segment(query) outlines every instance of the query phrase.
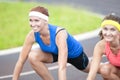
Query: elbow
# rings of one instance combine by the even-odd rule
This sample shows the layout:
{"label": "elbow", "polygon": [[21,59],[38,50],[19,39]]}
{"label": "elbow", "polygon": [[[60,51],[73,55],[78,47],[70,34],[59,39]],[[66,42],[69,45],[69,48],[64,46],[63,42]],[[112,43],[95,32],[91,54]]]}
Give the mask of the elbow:
{"label": "elbow", "polygon": [[66,66],[59,66],[59,71],[63,71],[66,70]]}

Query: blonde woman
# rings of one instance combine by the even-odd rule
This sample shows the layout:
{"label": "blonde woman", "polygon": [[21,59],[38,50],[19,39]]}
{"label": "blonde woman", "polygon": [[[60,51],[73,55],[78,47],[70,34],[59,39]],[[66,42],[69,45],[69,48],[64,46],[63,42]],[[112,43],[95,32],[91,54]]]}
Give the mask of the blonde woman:
{"label": "blonde woman", "polygon": [[[88,75],[87,80],[95,80],[95,75],[96,77],[97,72],[101,74],[104,80],[120,80],[120,17],[119,17],[114,14],[109,14],[111,15],[107,15],[103,20],[101,24],[101,27],[102,29],[100,33],[101,40],[97,43],[94,49],[93,58],[90,68],[90,71]],[[108,60],[108,63],[104,63],[100,65],[101,60],[103,55],[107,55],[106,56]]]}

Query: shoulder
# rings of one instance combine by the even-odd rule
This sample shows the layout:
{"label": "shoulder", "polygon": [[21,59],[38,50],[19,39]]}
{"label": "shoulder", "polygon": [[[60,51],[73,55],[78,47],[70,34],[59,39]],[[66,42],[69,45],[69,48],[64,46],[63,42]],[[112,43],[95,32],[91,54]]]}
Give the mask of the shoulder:
{"label": "shoulder", "polygon": [[66,32],[65,28],[58,27],[56,30],[56,36],[66,36],[67,38],[67,30]]}
{"label": "shoulder", "polygon": [[95,46],[94,48],[93,55],[97,57],[102,57],[103,54],[104,56],[105,48],[105,40],[104,39],[99,41],[98,41]]}
{"label": "shoulder", "polygon": [[56,42],[59,43],[66,41],[66,40],[68,36],[67,32],[64,28],[58,27],[56,30]]}
{"label": "shoulder", "polygon": [[34,36],[34,31],[32,30],[27,34],[26,39],[27,41],[34,42],[35,41]]}
{"label": "shoulder", "polygon": [[100,41],[96,43],[95,48],[96,49],[99,51],[104,52],[105,48],[105,45],[106,43],[104,39],[102,40],[100,40]]}
{"label": "shoulder", "polygon": [[105,42],[104,38],[103,40],[100,40],[99,43],[98,41],[96,45],[100,47],[105,47],[106,42]]}
{"label": "shoulder", "polygon": [[56,29],[56,33],[61,30],[65,30],[66,32],[66,29],[61,27],[57,27]]}
{"label": "shoulder", "polygon": [[66,35],[67,33],[66,29],[61,27],[57,27],[56,31],[56,35],[60,34],[58,35],[62,34],[60,35]]}

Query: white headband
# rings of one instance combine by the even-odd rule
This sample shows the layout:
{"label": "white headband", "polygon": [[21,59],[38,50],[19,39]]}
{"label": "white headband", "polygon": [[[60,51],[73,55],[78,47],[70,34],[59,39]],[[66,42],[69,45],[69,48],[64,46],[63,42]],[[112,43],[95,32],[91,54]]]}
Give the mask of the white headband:
{"label": "white headband", "polygon": [[48,16],[47,16],[42,13],[35,11],[31,11],[29,14],[29,16],[36,16],[43,19],[48,21]]}

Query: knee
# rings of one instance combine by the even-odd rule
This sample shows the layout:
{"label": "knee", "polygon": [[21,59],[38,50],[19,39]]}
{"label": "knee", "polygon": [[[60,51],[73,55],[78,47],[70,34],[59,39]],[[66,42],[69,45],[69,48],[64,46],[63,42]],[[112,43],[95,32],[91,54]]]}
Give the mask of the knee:
{"label": "knee", "polygon": [[110,75],[111,69],[110,65],[102,65],[100,68],[100,74],[104,77],[109,77]]}
{"label": "knee", "polygon": [[37,53],[33,51],[31,51],[28,56],[28,60],[32,65],[36,63],[35,62],[39,61],[38,60],[37,55]]}

